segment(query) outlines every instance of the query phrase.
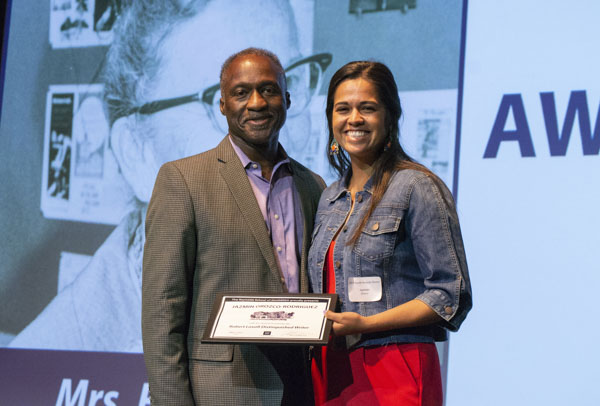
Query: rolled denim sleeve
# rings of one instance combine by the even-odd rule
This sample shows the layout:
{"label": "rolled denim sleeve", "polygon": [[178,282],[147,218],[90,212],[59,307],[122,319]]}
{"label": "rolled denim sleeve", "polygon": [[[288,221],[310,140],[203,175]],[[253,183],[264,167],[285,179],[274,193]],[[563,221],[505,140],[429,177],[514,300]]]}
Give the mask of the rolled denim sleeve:
{"label": "rolled denim sleeve", "polygon": [[445,322],[443,326],[452,331],[457,331],[472,306],[471,289],[464,247],[454,201],[449,191],[441,181],[435,182],[430,176],[423,176],[415,179],[410,196],[409,206],[406,218],[406,229],[411,238],[417,262],[424,278],[425,291],[416,298],[430,306]]}

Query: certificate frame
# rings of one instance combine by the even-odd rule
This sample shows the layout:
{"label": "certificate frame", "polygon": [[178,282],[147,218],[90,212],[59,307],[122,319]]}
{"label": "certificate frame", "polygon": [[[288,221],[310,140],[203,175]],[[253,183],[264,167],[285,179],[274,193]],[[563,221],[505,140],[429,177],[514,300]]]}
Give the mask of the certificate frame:
{"label": "certificate frame", "polygon": [[212,308],[210,318],[205,328],[201,343],[238,344],[242,343],[292,345],[326,345],[331,331],[332,321],[325,318],[324,314],[326,310],[335,310],[338,299],[338,294],[256,293],[218,293]]}

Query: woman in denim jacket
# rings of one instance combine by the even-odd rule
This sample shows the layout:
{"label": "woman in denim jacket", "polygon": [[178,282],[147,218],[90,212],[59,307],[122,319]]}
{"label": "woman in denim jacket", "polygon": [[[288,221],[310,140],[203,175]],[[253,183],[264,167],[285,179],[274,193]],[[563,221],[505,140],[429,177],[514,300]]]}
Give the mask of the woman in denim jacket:
{"label": "woman in denim jacket", "polygon": [[452,195],[440,179],[425,167],[413,161],[400,147],[398,122],[402,113],[398,92],[392,73],[381,62],[350,62],[334,74],[329,85],[326,110],[329,132],[329,161],[341,178],[325,190],[320,200],[309,256],[309,270],[313,292],[338,293],[341,304],[341,313],[327,312],[325,316],[333,321],[333,336],[328,346],[315,351],[312,368],[316,404],[371,404],[442,405],[443,399],[439,361],[434,342],[447,340],[447,330],[456,331],[472,306],[470,282],[460,228]]}

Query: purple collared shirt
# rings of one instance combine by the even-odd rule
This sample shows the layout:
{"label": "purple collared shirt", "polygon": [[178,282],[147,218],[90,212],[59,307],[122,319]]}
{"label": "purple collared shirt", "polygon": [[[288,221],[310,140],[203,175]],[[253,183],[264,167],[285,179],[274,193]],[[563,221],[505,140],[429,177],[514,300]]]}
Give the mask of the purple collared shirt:
{"label": "purple collared shirt", "polygon": [[267,226],[280,268],[284,277],[287,288],[290,293],[299,293],[300,244],[303,238],[303,220],[298,192],[294,184],[289,159],[283,150],[285,159],[276,163],[273,169],[270,181],[263,177],[260,164],[251,161],[243,151],[228,137],[245,170]]}

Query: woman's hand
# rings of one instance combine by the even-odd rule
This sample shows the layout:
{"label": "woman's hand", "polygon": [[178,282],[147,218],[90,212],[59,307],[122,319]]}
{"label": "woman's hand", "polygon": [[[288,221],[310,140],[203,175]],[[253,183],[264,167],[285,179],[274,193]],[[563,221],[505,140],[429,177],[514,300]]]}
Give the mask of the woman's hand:
{"label": "woman's hand", "polygon": [[333,333],[338,336],[356,334],[365,333],[368,329],[368,318],[353,312],[348,312],[336,313],[328,310],[325,314],[326,318],[333,321]]}

